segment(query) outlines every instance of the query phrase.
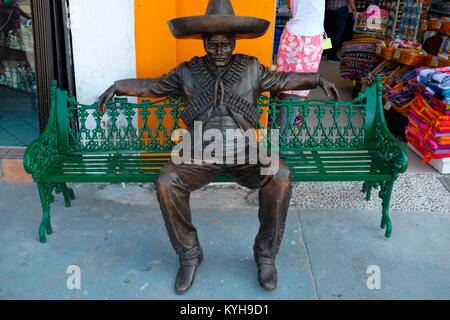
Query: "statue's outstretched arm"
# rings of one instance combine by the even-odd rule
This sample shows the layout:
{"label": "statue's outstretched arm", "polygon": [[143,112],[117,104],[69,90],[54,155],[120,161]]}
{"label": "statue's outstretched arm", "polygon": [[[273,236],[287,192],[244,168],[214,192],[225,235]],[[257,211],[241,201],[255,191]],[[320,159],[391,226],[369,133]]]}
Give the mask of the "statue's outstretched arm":
{"label": "statue's outstretched arm", "polygon": [[270,91],[275,92],[279,91],[302,90],[306,90],[315,89],[318,85],[322,88],[329,98],[333,97],[336,101],[340,99],[338,90],[336,89],[335,85],[322,77],[317,73],[284,72],[278,72],[272,71],[266,67],[260,65],[260,85],[261,91]]}
{"label": "statue's outstretched arm", "polygon": [[98,103],[98,110],[102,113],[106,112],[106,107],[109,101],[113,99],[116,96],[133,96],[145,98],[156,98],[174,95],[182,95],[181,67],[178,67],[166,75],[152,79],[126,79],[117,81],[100,96]]}

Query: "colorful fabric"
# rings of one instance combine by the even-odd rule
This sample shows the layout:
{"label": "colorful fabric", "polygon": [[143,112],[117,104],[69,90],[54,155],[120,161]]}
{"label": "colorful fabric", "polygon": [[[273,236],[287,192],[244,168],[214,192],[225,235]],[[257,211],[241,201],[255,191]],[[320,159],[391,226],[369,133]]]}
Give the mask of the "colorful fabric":
{"label": "colorful fabric", "polygon": [[417,79],[421,82],[417,86],[416,98],[411,105],[409,117],[409,123],[406,128],[407,132],[406,138],[423,156],[423,162],[427,164],[430,160],[448,158],[450,157],[450,119],[449,106],[439,100],[427,92],[429,86],[433,85],[435,87],[440,86],[441,91],[447,90],[450,83],[450,68],[439,68],[435,69],[416,69]]}
{"label": "colorful fabric", "polygon": [[450,120],[450,115],[446,115],[434,109],[427,104],[427,102],[421,99],[415,99],[411,106],[412,107],[411,112],[414,112],[414,115],[429,126],[437,129],[435,130],[441,130],[446,127],[441,126],[444,123],[448,123]]}
{"label": "colorful fabric", "polygon": [[408,133],[406,137],[407,141],[417,150],[422,154],[423,158],[422,162],[425,164],[429,163],[431,160],[448,158],[450,154],[446,153],[447,154],[442,154],[434,153],[426,147],[422,147],[417,139],[413,136]]}
{"label": "colorful fabric", "polygon": [[428,148],[431,151],[436,154],[439,151],[441,151],[440,154],[446,154],[446,153],[450,155],[450,145],[440,144],[428,135],[429,134],[424,133],[416,128],[411,124],[409,124],[406,128],[408,132],[408,134],[416,139],[416,141],[420,142],[420,146]]}
{"label": "colorful fabric", "polygon": [[430,130],[424,123],[417,119],[414,115],[410,114],[408,118],[409,119],[409,123],[407,129],[412,128],[418,132],[420,132],[427,140],[429,139],[433,139],[436,143],[438,145],[444,146],[448,146],[450,149],[450,132],[437,132],[433,130]]}
{"label": "colorful fabric", "polygon": [[372,38],[365,38],[363,39],[356,39],[344,43],[342,47],[342,54],[340,68],[340,76],[345,79],[352,80],[360,80],[366,76],[369,72],[372,64],[377,57],[376,50],[379,40]]}
{"label": "colorful fabric", "polygon": [[303,125],[304,121],[304,119],[303,114],[299,113],[298,114],[295,118],[293,126],[296,127],[301,127]]}
{"label": "colorful fabric", "polygon": [[[286,28],[282,35],[278,54],[276,70],[286,72],[317,72],[319,68],[321,58],[323,50],[323,35],[321,34],[312,37],[308,36],[297,36],[291,33]],[[285,91],[282,93],[297,95],[303,97],[308,97],[311,90],[304,90],[302,91]]]}
{"label": "colorful fabric", "polygon": [[427,104],[428,105],[437,111],[438,111],[446,115],[450,115],[450,105],[444,103],[429,93],[428,93],[426,89],[420,85],[419,84],[420,91],[417,92],[417,97],[423,101],[423,103]]}

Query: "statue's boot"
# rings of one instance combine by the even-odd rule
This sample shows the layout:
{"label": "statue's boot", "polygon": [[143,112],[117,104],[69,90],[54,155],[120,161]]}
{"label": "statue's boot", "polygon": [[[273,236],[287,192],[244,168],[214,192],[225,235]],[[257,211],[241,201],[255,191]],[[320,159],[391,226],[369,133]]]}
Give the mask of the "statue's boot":
{"label": "statue's boot", "polygon": [[176,294],[181,295],[187,292],[190,288],[194,282],[195,277],[197,270],[204,257],[200,256],[193,259],[188,260],[184,259],[180,259],[180,267],[178,271],[175,283],[175,288]]}
{"label": "statue's boot", "polygon": [[277,279],[278,281],[277,271],[274,260],[266,258],[258,257],[256,261],[258,269],[258,281],[262,288],[268,291],[275,291],[277,287]]}

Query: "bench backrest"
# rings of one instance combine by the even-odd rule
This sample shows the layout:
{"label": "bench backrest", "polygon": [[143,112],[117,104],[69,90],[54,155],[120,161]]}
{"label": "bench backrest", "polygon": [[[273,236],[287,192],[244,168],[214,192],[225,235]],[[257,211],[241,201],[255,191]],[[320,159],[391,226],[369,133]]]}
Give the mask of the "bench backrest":
{"label": "bench backrest", "polygon": [[[155,101],[143,101],[138,104],[131,103],[124,99],[115,99],[108,107],[109,112],[105,115],[98,114],[96,103],[89,105],[80,104],[74,98],[68,97],[67,92],[57,89],[54,81],[52,91],[52,104],[56,117],[58,137],[58,146],[62,154],[111,153],[170,153],[176,143],[171,139],[173,131],[184,127],[179,115],[185,106],[181,97],[171,97]],[[296,106],[300,114],[297,118],[296,125],[289,124],[284,130],[280,130],[280,151],[301,149],[306,151],[335,150],[359,150],[371,148],[375,143],[375,136],[377,113],[382,113],[381,100],[381,88],[379,79],[372,87],[365,88],[365,92],[360,94],[358,98],[350,102],[341,102],[318,100],[308,100],[303,102],[281,101],[261,96],[257,105],[261,113],[267,112],[268,117],[263,117],[264,123],[256,126],[259,131],[262,143],[271,142],[272,130],[279,129],[275,120],[279,116],[280,108],[284,108],[287,117],[291,118]],[[289,140],[287,131],[291,132]]]}

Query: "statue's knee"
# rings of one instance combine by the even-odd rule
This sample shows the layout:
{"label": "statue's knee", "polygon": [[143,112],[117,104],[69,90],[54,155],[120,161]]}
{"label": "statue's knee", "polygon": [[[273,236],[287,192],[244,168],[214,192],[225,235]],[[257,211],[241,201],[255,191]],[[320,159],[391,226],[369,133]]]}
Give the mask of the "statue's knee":
{"label": "statue's knee", "polygon": [[155,181],[156,189],[157,187],[158,192],[162,192],[167,191],[171,189],[176,185],[178,180],[179,180],[179,175],[174,171],[170,169],[168,169],[160,172],[160,173]]}
{"label": "statue's knee", "polygon": [[277,190],[280,192],[285,192],[291,188],[293,179],[293,176],[289,168],[285,165],[281,164],[277,172],[272,175],[272,176],[267,178],[269,179],[265,181],[267,181],[266,184],[265,182],[263,187],[267,186],[268,187],[272,190]]}
{"label": "statue's knee", "polygon": [[275,180],[279,183],[290,185],[291,184],[293,180],[293,176],[289,168],[286,164],[282,163],[280,166],[278,171],[275,175]]}

